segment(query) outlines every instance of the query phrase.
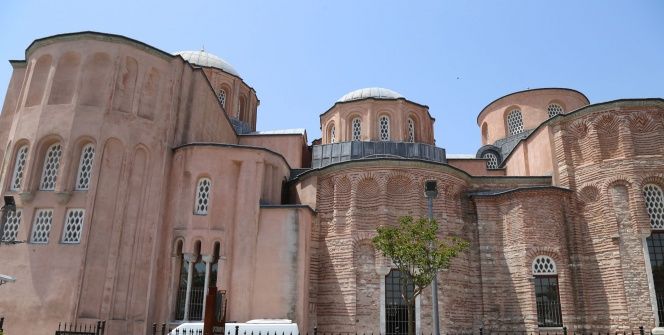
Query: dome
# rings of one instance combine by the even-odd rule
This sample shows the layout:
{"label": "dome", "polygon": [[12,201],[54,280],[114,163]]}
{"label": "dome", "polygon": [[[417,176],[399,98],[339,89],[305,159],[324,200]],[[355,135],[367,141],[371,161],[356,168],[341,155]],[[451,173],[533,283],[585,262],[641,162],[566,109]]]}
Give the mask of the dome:
{"label": "dome", "polygon": [[186,61],[193,65],[218,68],[226,72],[234,75],[239,76],[238,72],[227,62],[221,58],[217,56],[207,52],[203,51],[181,51],[174,54],[179,55]]}
{"label": "dome", "polygon": [[344,102],[364,99],[368,98],[383,99],[392,99],[403,98],[403,96],[399,93],[389,89],[376,87],[366,88],[356,90],[348,93],[341,97],[337,102]]}

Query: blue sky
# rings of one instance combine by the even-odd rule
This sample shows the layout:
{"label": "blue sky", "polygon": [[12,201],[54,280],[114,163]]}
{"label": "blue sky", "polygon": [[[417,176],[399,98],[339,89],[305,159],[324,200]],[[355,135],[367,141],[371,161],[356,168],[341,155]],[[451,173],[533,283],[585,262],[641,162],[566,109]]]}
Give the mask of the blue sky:
{"label": "blue sky", "polygon": [[311,140],[320,136],[319,117],[342,95],[357,88],[377,86],[393,89],[411,100],[429,106],[434,117],[437,145],[446,148],[449,153],[475,153],[481,144],[476,116],[488,102],[511,92],[538,87],[570,87],[585,93],[592,103],[624,98],[664,97],[664,1],[393,1],[389,0],[281,1],[104,1],[9,1],[2,2],[0,14],[0,98],[3,102],[11,70],[8,59],[23,59],[25,49],[34,39],[61,33],[89,30],[126,35],[168,52],[204,49],[232,63],[247,83],[256,89],[260,100],[257,129],[306,128]]}

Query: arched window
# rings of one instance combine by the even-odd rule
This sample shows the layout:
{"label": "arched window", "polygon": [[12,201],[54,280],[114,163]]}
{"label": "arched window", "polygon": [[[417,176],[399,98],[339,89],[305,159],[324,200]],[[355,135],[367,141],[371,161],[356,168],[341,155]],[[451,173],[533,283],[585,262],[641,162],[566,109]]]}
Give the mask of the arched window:
{"label": "arched window", "polygon": [[482,154],[482,158],[487,159],[486,164],[487,169],[497,169],[498,167],[498,158],[496,154],[492,152],[486,152]]}
{"label": "arched window", "polygon": [[94,145],[91,143],[84,146],[81,151],[75,190],[87,190],[89,187],[92,166],[94,161],[94,157],[95,151]]}
{"label": "arched window", "polygon": [[205,308],[204,305],[206,289],[210,287],[216,287],[220,244],[216,241],[212,255],[207,255],[201,254],[201,241],[195,241],[194,253],[186,254],[182,253],[181,242],[178,242],[176,251],[180,261],[179,281],[175,311],[175,320],[202,320]]}
{"label": "arched window", "polygon": [[549,104],[547,108],[548,113],[548,117],[551,118],[559,114],[562,114],[563,112],[563,108],[559,104],[551,103],[553,104]]}
{"label": "arched window", "polygon": [[225,108],[226,98],[226,92],[224,89],[220,89],[217,95],[218,99],[222,106],[223,107]]}
{"label": "arched window", "polygon": [[352,121],[352,141],[357,141],[361,140],[361,122],[360,118],[354,118]]}
{"label": "arched window", "polygon": [[532,271],[534,278],[536,301],[538,324],[539,327],[562,327],[562,319],[559,294],[557,271],[556,265],[553,259],[547,256],[537,256],[532,264]]}
{"label": "arched window", "polygon": [[379,137],[380,141],[389,141],[390,139],[390,128],[389,117],[385,115],[381,116],[380,116],[378,125],[379,131]]}
{"label": "arched window", "polygon": [[415,142],[415,123],[413,119],[409,117],[407,122],[408,124],[408,134],[407,141],[410,142]]}
{"label": "arched window", "polygon": [[661,188],[657,185],[653,184],[648,184],[644,186],[643,190],[647,212],[648,212],[652,229],[664,229],[664,193]]}
{"label": "arched window", "polygon": [[40,186],[40,190],[49,191],[53,191],[55,188],[58,170],[59,170],[60,160],[62,152],[62,147],[60,143],[55,143],[50,146],[47,150],[44,158],[42,174]]}
{"label": "arched window", "polygon": [[26,166],[28,151],[28,145],[23,145],[17,150],[15,158],[15,164],[10,187],[10,190],[15,191],[19,191],[22,185],[24,173]]}
{"label": "arched window", "polygon": [[402,287],[407,288],[406,296],[411,300],[414,292],[414,284],[407,274],[393,268],[385,277],[385,331],[386,335],[404,335],[408,333],[408,308],[401,291]]}
{"label": "arched window", "polygon": [[522,117],[521,113],[519,109],[515,109],[508,113],[507,119],[508,135],[512,135],[517,134],[523,132],[523,124]]}
{"label": "arched window", "polygon": [[198,215],[207,215],[208,211],[208,207],[210,195],[211,185],[211,180],[208,178],[200,178],[197,183],[196,194],[195,209],[194,213]]}
{"label": "arched window", "polygon": [[334,124],[332,124],[329,129],[329,142],[331,143],[335,143],[336,139],[336,130]]}

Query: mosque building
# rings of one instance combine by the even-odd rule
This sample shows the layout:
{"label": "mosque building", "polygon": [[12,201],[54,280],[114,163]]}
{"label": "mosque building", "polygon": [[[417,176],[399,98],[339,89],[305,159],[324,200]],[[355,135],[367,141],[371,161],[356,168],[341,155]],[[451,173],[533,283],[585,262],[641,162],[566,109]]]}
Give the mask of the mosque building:
{"label": "mosque building", "polygon": [[[106,319],[106,334],[149,334],[153,323],[202,320],[204,294],[210,286],[225,291],[226,319],[242,322],[256,318],[292,319],[302,332],[403,334],[406,322],[398,284],[400,273],[370,242],[379,226],[395,224],[400,216],[427,216],[424,182],[436,181],[439,195],[433,202],[433,214],[440,224],[440,236],[456,236],[469,241],[471,247],[438,276],[441,333],[469,333],[480,329],[522,331],[636,331],[640,325],[649,331],[664,321],[664,98],[624,99],[591,104],[585,94],[569,88],[543,88],[511,93],[489,103],[476,118],[482,145],[473,156],[449,155],[434,143],[434,117],[427,106],[386,88],[364,88],[347,93],[320,114],[321,138],[310,142],[304,129],[256,131],[258,94],[225,60],[204,51],[166,52],[127,37],[95,32],[78,32],[37,39],[27,47],[24,60],[11,60],[13,71],[0,117],[0,189],[15,200],[17,209],[7,214],[0,250],[0,273],[13,276],[17,281],[0,287],[0,311],[7,334],[53,333],[59,322],[88,323]],[[429,287],[416,301],[416,332],[432,332],[431,291]]]}

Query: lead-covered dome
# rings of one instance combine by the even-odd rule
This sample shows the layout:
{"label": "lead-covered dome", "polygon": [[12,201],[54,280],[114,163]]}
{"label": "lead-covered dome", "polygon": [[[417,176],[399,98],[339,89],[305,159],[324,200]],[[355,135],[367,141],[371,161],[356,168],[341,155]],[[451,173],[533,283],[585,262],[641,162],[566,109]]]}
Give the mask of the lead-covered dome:
{"label": "lead-covered dome", "polygon": [[234,75],[239,76],[239,73],[235,70],[233,66],[221,58],[213,54],[203,51],[181,51],[174,54],[179,55],[185,60],[193,65],[218,68],[226,72]]}
{"label": "lead-covered dome", "polygon": [[346,94],[337,100],[337,102],[344,102],[369,98],[382,99],[392,99],[403,98],[403,96],[399,93],[389,89],[377,87],[372,87],[370,88],[364,88],[353,91]]}

